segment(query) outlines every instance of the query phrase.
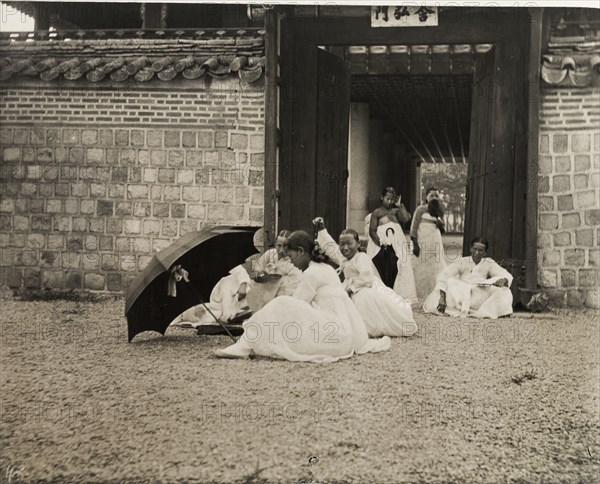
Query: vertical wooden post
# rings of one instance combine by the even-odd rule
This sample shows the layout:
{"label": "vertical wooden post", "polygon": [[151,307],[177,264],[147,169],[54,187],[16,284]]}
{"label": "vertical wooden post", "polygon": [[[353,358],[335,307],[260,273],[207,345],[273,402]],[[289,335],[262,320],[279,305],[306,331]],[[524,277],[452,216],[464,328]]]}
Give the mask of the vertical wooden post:
{"label": "vertical wooden post", "polygon": [[279,84],[278,68],[279,62],[279,45],[278,12],[274,7],[265,11],[265,55],[266,59],[265,72],[265,134],[264,197],[264,214],[265,246],[269,247],[275,242],[277,226],[277,188],[278,144],[278,131],[279,105],[278,100]]}
{"label": "vertical wooden post", "polygon": [[415,158],[411,158],[404,161],[408,166],[408,176],[409,190],[406,197],[402,196],[406,207],[412,214],[420,204],[420,184],[421,186],[420,166]]}
{"label": "vertical wooden post", "polygon": [[418,206],[422,203],[422,196],[421,192],[422,178],[421,167],[422,163],[416,159],[410,161],[414,163],[414,167],[415,173],[414,177],[415,183],[415,190],[413,194],[411,201],[413,205],[412,212],[414,212]]}
{"label": "vertical wooden post", "polygon": [[537,287],[537,231],[538,225],[537,221],[538,169],[539,143],[540,79],[542,43],[542,35],[544,12],[544,8],[529,8],[530,36],[528,64],[528,87],[527,100],[528,104],[527,147],[527,177],[525,235],[526,250],[525,255],[525,288],[534,291]]}

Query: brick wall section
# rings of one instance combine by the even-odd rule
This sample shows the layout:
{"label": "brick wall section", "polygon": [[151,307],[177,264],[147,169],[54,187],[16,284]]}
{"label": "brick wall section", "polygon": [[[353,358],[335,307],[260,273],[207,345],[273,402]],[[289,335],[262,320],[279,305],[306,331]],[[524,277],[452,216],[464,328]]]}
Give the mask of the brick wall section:
{"label": "brick wall section", "polygon": [[600,240],[600,89],[544,89],[541,101],[538,209],[538,285],[550,294],[556,302],[573,306],[599,307],[598,274],[600,259],[598,244]]}
{"label": "brick wall section", "polygon": [[102,88],[85,83],[67,89],[23,85],[16,87],[4,86],[0,91],[0,138],[1,174],[0,227],[0,283],[13,287],[68,289],[116,292],[125,291],[133,277],[144,268],[154,253],[187,232],[218,224],[263,225],[264,87],[261,82],[242,89],[236,77],[218,82],[161,83],[152,87]]}

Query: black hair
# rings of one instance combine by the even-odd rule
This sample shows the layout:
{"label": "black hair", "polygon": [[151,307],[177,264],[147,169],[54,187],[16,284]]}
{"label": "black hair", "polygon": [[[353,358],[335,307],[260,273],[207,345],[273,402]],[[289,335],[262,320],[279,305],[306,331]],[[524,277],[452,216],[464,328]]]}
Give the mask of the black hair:
{"label": "black hair", "polygon": [[444,216],[444,207],[442,203],[438,200],[437,199],[433,199],[428,202],[428,212],[431,216],[436,217],[440,217],[440,218]]}
{"label": "black hair", "polygon": [[489,243],[488,243],[487,239],[486,239],[482,237],[475,237],[471,242],[471,247],[476,243],[481,243],[485,245],[485,246],[486,253],[489,247]]}
{"label": "black hair", "polygon": [[307,253],[309,254],[311,260],[315,262],[331,263],[330,259],[311,236],[306,231],[299,230],[291,233],[284,243],[284,248],[287,249],[297,250],[301,248]]}
{"label": "black hair", "polygon": [[341,235],[352,235],[356,241],[357,242],[359,242],[359,237],[358,232],[353,229],[349,228],[345,228],[341,233],[340,236],[341,238]]}
{"label": "black hair", "polygon": [[394,187],[388,186],[382,190],[381,196],[384,197],[385,197],[388,193],[394,195],[392,196],[397,196],[397,193]]}
{"label": "black hair", "polygon": [[427,188],[426,191],[425,195],[427,196],[430,192],[435,191],[439,191],[437,187],[433,186],[431,186]]}

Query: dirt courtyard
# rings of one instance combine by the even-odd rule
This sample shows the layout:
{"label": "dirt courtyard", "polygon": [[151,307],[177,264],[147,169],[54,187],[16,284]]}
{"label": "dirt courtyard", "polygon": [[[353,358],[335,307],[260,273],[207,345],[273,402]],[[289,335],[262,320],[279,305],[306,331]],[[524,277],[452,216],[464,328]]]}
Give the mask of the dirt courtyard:
{"label": "dirt courtyard", "polygon": [[600,465],[598,312],[561,310],[534,316],[525,312],[498,321],[459,320],[415,314],[420,331],[412,338],[394,339],[389,352],[359,356],[332,364],[293,363],[257,358],[249,361],[217,360],[212,351],[229,343],[226,337],[197,336],[193,330],[173,328],[164,337],[146,332],[128,344],[123,299],[109,299],[99,302],[2,300],[1,305],[1,411],[0,474],[3,482],[150,482],[281,483],[536,482],[598,482]]}

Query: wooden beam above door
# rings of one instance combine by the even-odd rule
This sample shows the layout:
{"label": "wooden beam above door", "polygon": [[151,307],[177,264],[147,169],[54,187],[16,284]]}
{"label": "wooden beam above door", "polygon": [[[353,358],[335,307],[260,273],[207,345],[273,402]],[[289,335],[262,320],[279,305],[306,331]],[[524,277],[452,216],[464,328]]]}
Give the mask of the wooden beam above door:
{"label": "wooden beam above door", "polygon": [[488,52],[494,47],[490,44],[444,44],[422,45],[399,45],[366,46],[350,46],[342,47],[336,46],[326,47],[329,51],[343,57],[350,62],[352,74],[371,74],[375,75],[390,74],[434,74],[438,75],[453,74],[472,74],[475,63],[476,56]]}

